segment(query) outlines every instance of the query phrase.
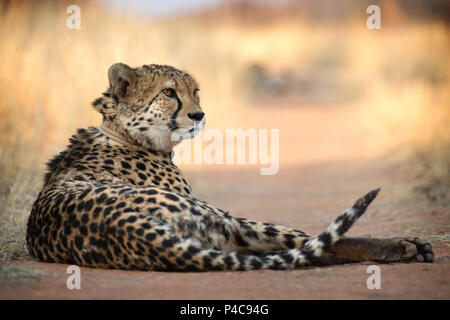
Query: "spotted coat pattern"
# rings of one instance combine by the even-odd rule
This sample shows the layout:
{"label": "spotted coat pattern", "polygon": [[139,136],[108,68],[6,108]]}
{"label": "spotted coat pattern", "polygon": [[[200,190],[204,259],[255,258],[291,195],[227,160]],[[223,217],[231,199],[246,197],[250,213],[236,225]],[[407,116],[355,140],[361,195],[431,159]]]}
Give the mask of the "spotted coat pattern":
{"label": "spotted coat pattern", "polygon": [[93,103],[94,108],[102,114],[106,125],[130,143],[125,144],[118,142],[96,127],[81,129],[70,139],[70,146],[49,162],[44,185],[32,208],[26,235],[29,252],[41,261],[75,264],[89,267],[152,270],[198,271],[217,270],[290,269],[311,264],[339,240],[365,210],[379,190],[370,192],[345,211],[319,236],[311,237],[301,231],[282,226],[233,217],[228,213],[196,198],[191,187],[171,159],[171,150],[176,143],[169,137],[175,132],[192,137],[201,130],[204,120],[199,104],[197,84],[190,75],[169,66],[151,65],[133,69],[123,64],[115,64],[109,70],[109,89]]}

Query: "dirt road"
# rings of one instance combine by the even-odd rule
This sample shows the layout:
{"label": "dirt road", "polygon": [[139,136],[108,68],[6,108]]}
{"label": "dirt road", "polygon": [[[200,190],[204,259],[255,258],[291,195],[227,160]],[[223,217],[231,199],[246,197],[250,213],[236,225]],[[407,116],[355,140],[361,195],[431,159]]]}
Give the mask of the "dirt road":
{"label": "dirt road", "polygon": [[[345,208],[350,205],[363,193],[380,186],[382,191],[365,214],[349,232],[350,236],[365,235],[369,234],[375,237],[406,237],[417,236],[432,243],[436,256],[435,264],[418,263],[381,265],[381,289],[369,290],[366,285],[368,264],[352,264],[318,268],[314,267],[291,271],[213,272],[201,273],[183,273],[145,272],[81,268],[81,290],[70,290],[66,288],[67,265],[40,263],[27,258],[11,262],[12,266],[24,267],[41,271],[42,276],[25,279],[9,279],[0,284],[0,299],[34,299],[355,299],[450,299],[450,285],[449,204],[447,199],[431,201],[421,194],[412,192],[410,182],[415,172],[413,167],[403,160],[384,157],[352,157],[325,162],[314,159],[314,164],[302,163],[281,165],[278,174],[271,176],[259,176],[259,168],[255,166],[196,170],[187,172],[186,177],[192,183],[196,196],[230,212],[233,216],[250,218],[298,228],[310,234],[319,234]],[[328,135],[310,121],[316,111],[301,123],[301,130],[316,138],[295,145],[297,140],[291,139],[290,146],[281,144],[281,151],[290,148],[302,148],[312,150],[321,138]],[[344,135],[345,139],[350,140],[348,149],[336,150],[340,155],[362,153],[353,149],[363,138],[360,131],[348,137]],[[329,127],[336,140],[340,132],[350,132],[348,127],[336,127],[333,111],[326,111]],[[298,123],[288,125],[286,119],[281,120],[293,132]]]}

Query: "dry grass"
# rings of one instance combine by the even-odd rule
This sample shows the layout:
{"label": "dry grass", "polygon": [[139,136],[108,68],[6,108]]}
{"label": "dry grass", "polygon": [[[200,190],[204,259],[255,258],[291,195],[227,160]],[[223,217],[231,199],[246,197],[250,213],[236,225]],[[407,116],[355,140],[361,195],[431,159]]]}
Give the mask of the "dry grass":
{"label": "dry grass", "polygon": [[450,164],[450,116],[449,29],[439,23],[407,24],[374,32],[365,29],[365,21],[358,20],[339,26],[305,24],[295,20],[274,20],[268,25],[239,25],[226,22],[211,23],[201,19],[143,20],[120,15],[101,5],[82,3],[82,30],[68,30],[65,26],[65,5],[53,3],[13,2],[14,4],[0,12],[0,92],[0,197],[0,263],[5,263],[15,254],[23,253],[25,224],[32,202],[40,188],[43,166],[48,157],[61,149],[75,128],[98,124],[101,118],[89,105],[106,86],[107,68],[118,60],[133,65],[153,63],[171,64],[192,71],[202,86],[202,102],[209,122],[220,128],[245,126],[245,120],[239,117],[239,109],[255,103],[250,89],[243,81],[251,65],[260,65],[269,74],[267,84],[271,86],[270,78],[288,72],[294,79],[289,96],[301,92],[306,105],[328,105],[333,101],[361,106],[360,120],[373,130],[375,137],[390,146],[394,143],[412,148],[420,155],[429,176],[435,179],[448,181]]}

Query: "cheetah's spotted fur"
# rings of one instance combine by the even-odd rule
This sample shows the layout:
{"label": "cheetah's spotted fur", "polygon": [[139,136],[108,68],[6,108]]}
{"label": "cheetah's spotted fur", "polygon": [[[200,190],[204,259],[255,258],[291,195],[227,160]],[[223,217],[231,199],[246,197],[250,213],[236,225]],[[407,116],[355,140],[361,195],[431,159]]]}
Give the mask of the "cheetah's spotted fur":
{"label": "cheetah's spotted fur", "polygon": [[[93,102],[93,107],[103,115],[103,128],[80,129],[71,139],[68,148],[55,157],[49,164],[44,186],[33,206],[28,224],[27,242],[30,253],[43,261],[67,263],[93,267],[150,270],[190,270],[195,271],[218,270],[287,269],[318,263],[326,255],[337,250],[336,257],[359,262],[352,256],[339,256],[340,239],[364,211],[377,194],[378,190],[370,192],[360,199],[333,222],[326,231],[316,237],[310,237],[301,231],[281,226],[233,217],[227,213],[195,198],[189,185],[171,159],[172,148],[178,142],[171,139],[173,133],[195,136],[204,124],[204,115],[199,106],[198,86],[190,75],[169,66],[153,65],[131,68],[124,64],[115,64],[109,70],[109,90]],[[390,255],[391,260],[404,260],[421,257],[426,261],[432,260],[431,246],[416,241],[401,239],[409,245],[388,242],[397,250],[397,256]],[[376,252],[367,248],[368,258],[387,262],[384,254],[379,260]]]}

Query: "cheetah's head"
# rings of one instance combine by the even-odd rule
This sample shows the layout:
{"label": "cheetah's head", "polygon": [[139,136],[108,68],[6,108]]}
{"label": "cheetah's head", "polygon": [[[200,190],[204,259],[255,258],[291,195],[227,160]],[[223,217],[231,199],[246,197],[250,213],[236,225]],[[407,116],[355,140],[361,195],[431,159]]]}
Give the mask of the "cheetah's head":
{"label": "cheetah's head", "polygon": [[170,66],[156,65],[146,65],[136,68],[132,68],[122,63],[118,63],[111,66],[108,72],[110,87],[103,97],[93,103],[95,109],[103,114],[104,120],[109,122],[114,129],[134,142],[144,147],[159,151],[169,152],[172,148],[184,138],[192,138],[202,130],[205,124],[204,114],[199,105],[198,86],[195,80],[188,74]]}

